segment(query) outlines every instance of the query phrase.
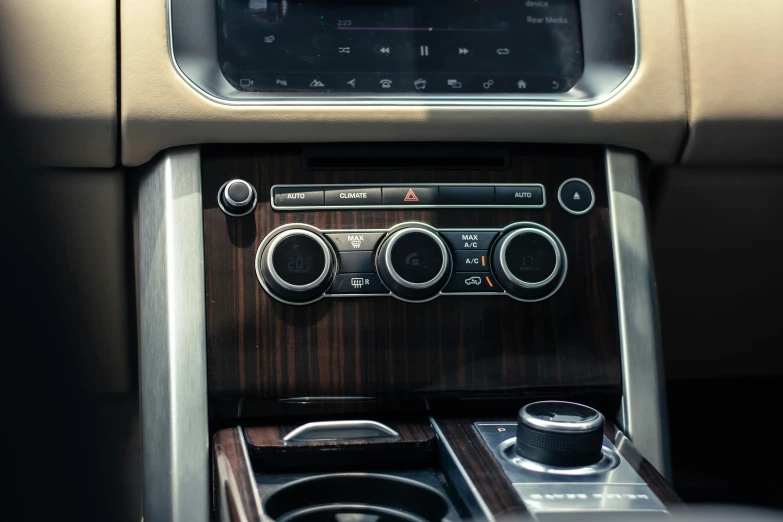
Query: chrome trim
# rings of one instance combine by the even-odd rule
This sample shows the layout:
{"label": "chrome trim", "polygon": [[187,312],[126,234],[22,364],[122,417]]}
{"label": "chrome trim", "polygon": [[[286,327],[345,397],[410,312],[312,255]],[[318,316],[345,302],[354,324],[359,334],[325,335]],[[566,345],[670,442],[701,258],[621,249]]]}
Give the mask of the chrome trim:
{"label": "chrome trim", "polygon": [[498,450],[499,454],[506,460],[514,465],[536,473],[573,477],[593,475],[605,473],[619,466],[621,462],[619,454],[612,448],[606,445],[602,446],[602,457],[600,461],[594,464],[586,466],[568,467],[547,465],[527,459],[516,453],[515,448],[516,436],[506,440],[499,445]]}
{"label": "chrome trim", "polygon": [[[507,230],[513,230],[520,227],[530,227],[541,230],[551,235],[559,247],[559,251],[562,256],[562,266],[561,275],[558,283],[551,292],[539,298],[534,299],[522,298],[515,296],[508,292],[504,288],[504,293],[492,295],[505,295],[517,301],[530,303],[543,301],[556,293],[563,285],[567,276],[568,270],[568,258],[564,247],[558,236],[548,228],[535,222],[517,222],[509,225],[500,230],[495,242],[499,241]],[[455,295],[453,294],[442,294],[445,295]],[[444,229],[445,232],[450,229]],[[498,280],[498,284],[502,287]]]}
{"label": "chrome trim", "polygon": [[452,467],[459,477],[449,477],[473,516],[477,518],[481,517],[488,522],[494,522],[495,518],[462,464],[457,457],[452,448],[448,440],[443,433],[435,419],[430,417],[429,422],[438,440],[438,447],[441,454],[440,460],[446,474],[448,477]]}
{"label": "chrome trim", "polygon": [[520,466],[515,464],[509,459],[502,455],[501,448],[508,449],[508,439],[515,439],[516,423],[504,422],[495,423],[475,422],[474,426],[489,450],[500,465],[504,473],[512,484],[538,484],[542,483],[559,484],[577,483],[584,484],[590,483],[597,484],[636,484],[645,485],[645,481],[622,455],[618,449],[619,445],[615,445],[604,435],[602,439],[602,447],[611,450],[620,461],[616,466],[598,473],[581,474],[572,472],[582,468],[559,468],[563,470],[570,469],[572,473],[546,473],[543,469],[557,469],[552,466],[542,466],[540,470],[532,466]]}
{"label": "chrome trim", "polygon": [[[543,184],[537,183],[423,183],[410,184],[390,183],[367,183],[369,184],[353,185],[337,184],[333,185],[323,184],[319,185],[307,184],[283,184],[275,185],[270,188],[271,207],[275,210],[295,211],[308,210],[350,210],[373,209],[377,210],[392,209],[444,209],[453,208],[462,209],[466,208],[515,209],[538,209],[545,208],[547,202],[546,195],[546,190]],[[326,190],[371,188],[398,187],[413,188],[420,187],[424,188],[437,187],[540,187],[542,191],[543,201],[542,205],[502,205],[498,204],[486,205],[386,205],[382,203],[378,205],[341,205],[279,206],[275,204],[275,188],[305,188]]]}
{"label": "chrome trim", "polygon": [[[502,238],[503,242],[500,251],[500,261],[501,269],[513,282],[522,287],[528,289],[535,289],[540,288],[548,284],[557,276],[561,266],[561,256],[560,249],[554,239],[547,233],[541,230],[534,228],[521,228],[511,232],[506,236]],[[505,256],[509,242],[517,236],[530,233],[539,235],[545,238],[551,245],[555,252],[556,262],[554,269],[547,278],[540,282],[536,283],[527,282],[522,280],[517,277],[509,270]]]}
{"label": "chrome trim", "polygon": [[[253,187],[248,183],[245,180],[231,180],[225,184],[225,196],[227,200],[236,205],[242,205],[250,201],[255,191]],[[248,197],[244,200],[240,202],[233,200],[228,192],[230,187],[239,183],[245,185],[249,191]]]}
{"label": "chrome trim", "polygon": [[[347,420],[345,421],[324,421],[307,423],[296,428],[286,435],[282,440],[286,443],[311,441],[360,439],[369,438],[400,438],[399,432],[384,424],[376,421],[366,420]],[[364,435],[351,437],[339,436],[339,433],[335,433],[334,436],[318,437],[312,435],[331,431],[338,432],[346,430],[365,430],[374,432],[374,435]]]}
{"label": "chrome trim", "polygon": [[[571,178],[566,180],[562,183],[558,189],[558,201],[563,209],[568,212],[574,215],[583,215],[590,211],[594,207],[596,199],[594,191],[591,185],[586,181],[580,178]],[[576,181],[581,182],[588,187],[592,198],[591,203],[584,211],[578,212],[573,211],[568,208],[563,202],[561,195],[562,190],[565,185],[572,181]]]}
{"label": "chrome trim", "polygon": [[[233,217],[243,217],[253,212],[257,205],[258,197],[255,188],[249,183],[245,182],[242,180],[231,180],[231,181],[224,183],[219,190],[217,196],[217,202],[220,209],[227,215]],[[252,206],[245,212],[241,214],[238,214],[230,212],[225,208],[221,200],[221,194],[228,189],[228,185],[237,181],[243,182],[250,188],[251,196],[244,202],[236,204],[242,204],[248,201],[252,196],[254,199]],[[228,195],[226,191],[226,196],[229,200]]]}
{"label": "chrome trim", "polygon": [[[244,463],[247,469],[253,474],[253,467],[251,463],[247,447],[247,439],[244,430],[240,425],[236,429],[238,430],[242,442],[241,446]],[[262,513],[262,501],[257,487],[251,487],[253,500],[257,513]]]}
{"label": "chrome trim", "polygon": [[[272,240],[267,247],[266,265],[271,275],[275,282],[287,290],[296,291],[306,291],[315,288],[325,280],[330,272],[332,267],[332,258],[330,249],[323,238],[309,231],[292,228],[276,235]],[[274,252],[280,242],[287,238],[296,235],[303,235],[316,241],[322,249],[325,258],[324,267],[320,275],[313,282],[303,285],[297,285],[291,284],[282,279],[277,272],[274,266],[273,259]]]}
{"label": "chrome trim", "polygon": [[[262,106],[269,105],[326,107],[331,106],[400,106],[419,107],[423,106],[490,107],[494,106],[571,108],[596,106],[609,101],[622,91],[636,77],[641,57],[637,0],[607,0],[598,4],[591,0],[579,0],[585,62],[583,75],[570,91],[560,94],[503,95],[445,96],[434,95],[430,98],[407,96],[353,96],[310,98],[287,96],[274,97],[239,91],[229,84],[220,71],[217,62],[217,21],[214,0],[167,0],[166,4],[169,57],[176,72],[192,89],[215,103],[238,106]],[[619,32],[602,26],[605,17],[630,18],[632,22],[633,62],[625,64],[625,60],[615,56],[614,61],[605,59],[621,48],[616,42]],[[177,10],[177,28],[184,35],[175,43],[173,1],[182,7]],[[195,82],[184,72],[183,67],[200,80]],[[198,82],[215,84],[207,87],[200,86]]]}
{"label": "chrome trim", "polygon": [[138,223],[137,249],[139,260],[138,294],[142,464],[143,517],[146,522],[208,522],[210,518],[210,478],[207,401],[205,294],[200,153],[198,146],[165,151],[139,170],[137,219]]}
{"label": "chrome trim", "polygon": [[639,450],[665,478],[671,478],[667,419],[659,321],[655,277],[647,223],[646,201],[643,192],[639,160],[634,153],[608,147],[605,155],[617,293],[623,388],[623,413],[620,417],[624,422],[621,427]]}
{"label": "chrome trim", "polygon": [[[521,408],[519,414],[519,420],[530,426],[551,432],[573,434],[603,428],[604,422],[604,418],[601,413],[588,406],[581,404],[565,401],[540,401],[528,404]],[[543,403],[568,404],[586,408],[594,412],[594,416],[590,419],[583,421],[576,421],[568,423],[561,423],[538,418],[528,413],[527,409],[532,406]]]}
{"label": "chrome trim", "polygon": [[[440,282],[450,265],[451,256],[441,236],[427,229],[416,227],[410,227],[396,231],[386,240],[389,242],[380,248],[386,247],[386,252],[384,256],[384,261],[391,276],[397,283],[407,288],[424,290],[433,286]],[[406,280],[399,275],[392,264],[391,253],[397,241],[402,237],[412,233],[422,233],[433,239],[438,245],[441,251],[442,257],[442,265],[436,276],[431,280],[421,283],[415,283]]]}

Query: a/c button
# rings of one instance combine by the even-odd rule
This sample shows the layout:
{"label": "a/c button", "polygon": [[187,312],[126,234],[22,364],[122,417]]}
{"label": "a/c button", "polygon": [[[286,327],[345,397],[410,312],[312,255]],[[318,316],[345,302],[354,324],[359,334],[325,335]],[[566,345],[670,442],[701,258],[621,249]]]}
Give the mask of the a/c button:
{"label": "a/c button", "polygon": [[459,251],[455,251],[453,256],[454,262],[455,272],[489,272],[488,251],[482,250],[463,250]]}

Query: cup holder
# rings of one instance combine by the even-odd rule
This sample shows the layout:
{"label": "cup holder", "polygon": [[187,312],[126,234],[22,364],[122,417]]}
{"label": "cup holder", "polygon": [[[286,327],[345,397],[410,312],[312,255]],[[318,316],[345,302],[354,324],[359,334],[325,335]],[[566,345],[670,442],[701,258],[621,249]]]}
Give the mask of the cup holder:
{"label": "cup holder", "polygon": [[441,493],[429,486],[407,479],[379,474],[347,473],[326,475],[302,479],[289,483],[266,498],[264,508],[266,515],[277,522],[439,522],[447,515],[449,507],[447,500]]}

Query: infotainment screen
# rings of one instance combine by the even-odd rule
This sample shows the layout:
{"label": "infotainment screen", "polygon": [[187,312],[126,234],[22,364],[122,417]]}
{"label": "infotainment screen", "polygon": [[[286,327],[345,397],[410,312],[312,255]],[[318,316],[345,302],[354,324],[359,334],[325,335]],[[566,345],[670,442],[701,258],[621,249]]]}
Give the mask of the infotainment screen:
{"label": "infotainment screen", "polygon": [[225,78],[238,90],[255,92],[304,93],[310,95],[356,94],[412,96],[429,95],[561,93],[572,88],[582,75],[584,67],[579,6],[579,0],[218,0],[219,65]]}

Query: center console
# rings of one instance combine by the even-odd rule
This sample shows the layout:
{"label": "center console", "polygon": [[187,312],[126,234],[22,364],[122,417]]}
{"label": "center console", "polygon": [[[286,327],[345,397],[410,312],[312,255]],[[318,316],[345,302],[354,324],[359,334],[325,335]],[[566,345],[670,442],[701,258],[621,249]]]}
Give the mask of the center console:
{"label": "center console", "polygon": [[[639,219],[638,160],[630,153],[597,147],[462,144],[292,145],[213,145],[173,152],[140,178],[139,236],[156,247],[140,249],[142,347],[167,331],[166,360],[142,356],[145,439],[145,497],[168,500],[196,520],[210,498],[219,520],[461,520],[532,516],[538,520],[617,519],[640,513],[656,520],[679,501],[657,469],[667,470],[657,392],[652,295],[644,282],[644,219]],[[189,481],[156,484],[166,470],[177,468]],[[172,423],[153,423],[155,411],[167,411]],[[169,483],[178,486],[179,496],[159,495]],[[201,457],[213,475],[194,473]],[[165,201],[165,212],[156,214],[154,201]]]}

